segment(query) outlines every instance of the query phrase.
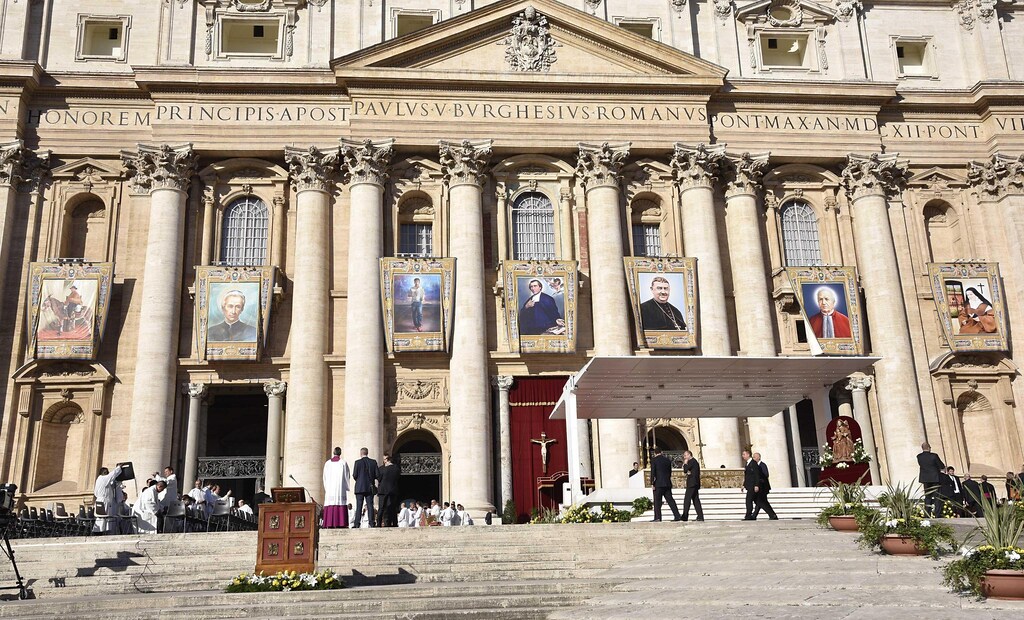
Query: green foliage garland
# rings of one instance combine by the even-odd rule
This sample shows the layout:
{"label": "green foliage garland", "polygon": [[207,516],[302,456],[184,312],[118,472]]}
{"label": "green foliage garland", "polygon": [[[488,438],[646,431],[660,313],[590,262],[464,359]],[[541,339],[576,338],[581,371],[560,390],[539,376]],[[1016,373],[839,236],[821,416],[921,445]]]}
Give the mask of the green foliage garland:
{"label": "green foliage garland", "polygon": [[282,571],[266,577],[262,574],[241,574],[232,580],[226,588],[226,592],[232,593],[291,591],[331,590],[345,588],[344,583],[340,575],[330,570],[324,570],[320,572],[308,573],[298,573],[294,571]]}

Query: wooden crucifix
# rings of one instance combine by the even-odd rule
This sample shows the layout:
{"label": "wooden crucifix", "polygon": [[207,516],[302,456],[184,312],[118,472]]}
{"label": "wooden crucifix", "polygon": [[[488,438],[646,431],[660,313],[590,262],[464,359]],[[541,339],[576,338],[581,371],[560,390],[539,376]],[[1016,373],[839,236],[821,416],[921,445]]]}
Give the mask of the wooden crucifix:
{"label": "wooden crucifix", "polygon": [[543,474],[546,476],[549,456],[548,445],[557,442],[557,439],[547,437],[545,432],[542,431],[539,439],[530,439],[531,443],[539,444],[540,448]]}

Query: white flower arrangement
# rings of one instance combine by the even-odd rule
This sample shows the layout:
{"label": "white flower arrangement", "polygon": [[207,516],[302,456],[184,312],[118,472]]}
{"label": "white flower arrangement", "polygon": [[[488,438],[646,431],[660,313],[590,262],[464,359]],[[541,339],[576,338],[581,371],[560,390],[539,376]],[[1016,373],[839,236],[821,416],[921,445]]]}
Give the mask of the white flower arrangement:
{"label": "white flower arrangement", "polygon": [[1021,559],[1021,555],[1017,552],[1013,550],[1006,550],[1005,555],[1006,559],[1010,561],[1015,562]]}

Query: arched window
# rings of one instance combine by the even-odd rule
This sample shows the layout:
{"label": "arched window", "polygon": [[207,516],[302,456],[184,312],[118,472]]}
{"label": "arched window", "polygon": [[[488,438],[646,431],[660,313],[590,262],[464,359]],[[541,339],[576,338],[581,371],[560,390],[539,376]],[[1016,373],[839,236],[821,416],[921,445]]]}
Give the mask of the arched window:
{"label": "arched window", "polygon": [[817,222],[814,212],[808,203],[800,200],[794,200],[786,203],[781,209],[780,216],[782,227],[782,239],[786,266],[813,266],[823,264],[821,255]]}
{"label": "arched window", "polygon": [[514,259],[545,260],[555,259],[555,217],[553,204],[545,195],[538,192],[531,192],[520,195],[515,201],[512,207],[512,233]]}
{"label": "arched window", "polygon": [[631,207],[632,213],[632,225],[633,255],[640,257],[657,257],[662,255],[661,232],[657,219],[660,215],[660,207],[655,201],[646,199],[633,200]]}
{"label": "arched window", "polygon": [[934,261],[951,261],[961,256],[957,231],[955,211],[946,203],[941,201],[935,201],[926,205],[923,211],[927,236],[929,254],[928,259]]}
{"label": "arched window", "polygon": [[67,222],[67,227],[64,237],[64,248],[62,255],[69,258],[81,258],[96,261],[104,260],[106,256],[104,245],[105,241],[105,208],[103,202],[97,199],[90,199],[76,206],[71,212]]}
{"label": "arched window", "polygon": [[225,209],[222,227],[221,261],[227,265],[258,266],[266,265],[267,249],[267,236],[268,208],[262,200],[253,196],[245,196],[234,201]]}

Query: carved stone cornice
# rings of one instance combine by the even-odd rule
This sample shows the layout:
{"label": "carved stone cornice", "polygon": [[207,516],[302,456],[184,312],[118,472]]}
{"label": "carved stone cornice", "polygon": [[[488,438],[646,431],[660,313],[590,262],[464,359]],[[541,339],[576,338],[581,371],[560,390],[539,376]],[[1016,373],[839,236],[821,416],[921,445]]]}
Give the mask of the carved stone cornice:
{"label": "carved stone cornice", "polygon": [[287,388],[287,383],[283,381],[266,381],[263,385],[265,393],[269,398],[279,398],[285,395]]}
{"label": "carved stone cornice", "polygon": [[727,157],[725,163],[725,179],[726,185],[725,194],[726,198],[742,195],[758,195],[762,188],[762,180],[764,172],[768,165],[770,152],[755,154],[745,152],[737,157]]}
{"label": "carved stone cornice", "polygon": [[860,376],[853,376],[849,378],[845,387],[848,391],[865,391],[869,389],[873,382],[873,378],[868,375],[864,375]]}
{"label": "carved stone cornice", "polygon": [[680,192],[695,188],[705,188],[712,189],[719,176],[722,165],[726,159],[725,152],[726,145],[711,145],[699,144],[695,147],[690,147],[681,143],[676,143],[671,158],[671,164],[674,182],[679,186]]}
{"label": "carved stone cornice", "polygon": [[51,174],[51,152],[48,150],[37,152],[24,148],[22,140],[17,140],[0,146],[0,185],[6,185],[22,191],[37,191],[47,183]]}
{"label": "carved stone cornice", "polygon": [[167,144],[157,145],[138,144],[138,151],[121,151],[121,157],[127,176],[131,181],[133,193],[146,194],[159,189],[169,189],[186,192],[197,167],[197,157],[191,144],[172,146]]}
{"label": "carved stone cornice", "polygon": [[491,378],[494,386],[498,388],[498,390],[507,392],[510,389],[514,382],[514,377],[509,375],[498,375]]}
{"label": "carved stone cornice", "polygon": [[576,175],[587,190],[599,187],[619,187],[621,179],[621,171],[629,152],[631,142],[611,144],[606,142],[600,145],[584,143],[579,143],[579,153],[576,170]]}
{"label": "carved stone cornice", "polygon": [[325,152],[312,145],[305,149],[294,147],[285,147],[285,160],[288,167],[290,180],[297,192],[309,190],[325,192],[330,192],[339,172],[341,155],[340,148],[330,149]]}
{"label": "carved stone cornice", "polygon": [[898,153],[888,154],[873,153],[867,156],[852,154],[847,155],[847,164],[842,173],[843,183],[848,193],[853,200],[866,196],[873,195],[886,197],[896,194],[906,182],[908,166],[907,161],[898,159]]}
{"label": "carved stone cornice", "polygon": [[439,156],[445,183],[450,187],[467,184],[481,187],[486,183],[487,165],[492,154],[492,140],[482,140],[476,141],[464,140],[459,143],[444,141],[439,141]]}
{"label": "carved stone cornice", "polygon": [[982,195],[995,198],[1008,194],[1017,194],[1024,193],[1024,153],[1016,158],[996,152],[987,162],[968,162],[968,181]]}
{"label": "carved stone cornice", "polygon": [[383,187],[388,179],[390,163],[394,153],[393,149],[394,139],[375,141],[368,139],[357,141],[348,140],[343,138],[341,142],[341,154],[343,171],[352,185],[364,183],[379,185]]}
{"label": "carved stone cornice", "polygon": [[204,398],[208,391],[207,384],[199,382],[188,382],[183,384],[182,391],[192,399],[200,399]]}

